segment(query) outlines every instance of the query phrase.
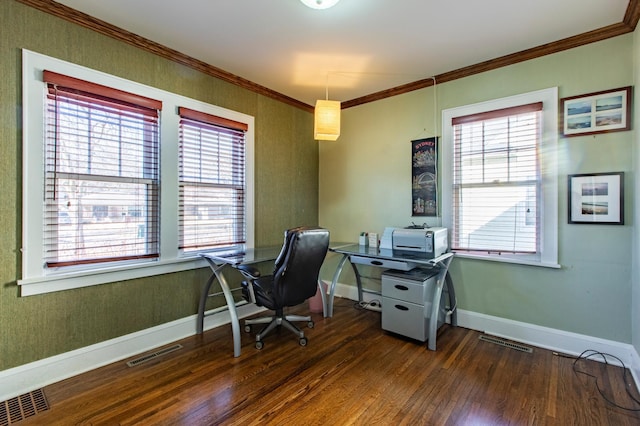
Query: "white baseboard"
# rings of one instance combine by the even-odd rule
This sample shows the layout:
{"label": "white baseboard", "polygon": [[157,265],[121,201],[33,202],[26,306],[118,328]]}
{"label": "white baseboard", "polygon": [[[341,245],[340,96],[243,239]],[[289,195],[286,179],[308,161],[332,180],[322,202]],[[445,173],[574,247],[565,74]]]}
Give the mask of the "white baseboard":
{"label": "white baseboard", "polygon": [[640,356],[637,351],[638,350],[634,350],[632,356],[633,360],[629,368],[632,374],[637,389],[640,389]]}
{"label": "white baseboard", "polygon": [[[638,389],[640,389],[640,356],[633,345],[559,330],[487,315],[470,311],[458,310],[457,318],[459,326],[493,335],[499,337],[573,356],[579,356],[584,350],[591,350],[612,355],[620,359],[631,372]],[[355,286],[336,284],[335,295],[357,301],[357,290]],[[375,295],[364,293],[362,298],[367,302],[373,299],[382,299]],[[614,359],[607,359],[611,363],[616,363]],[[594,356],[593,360],[600,360]]]}
{"label": "white baseboard", "polygon": [[[0,372],[0,402],[99,367],[166,345],[195,334],[196,328],[196,315],[188,317],[148,329],[34,362]],[[638,388],[640,388],[640,356],[632,345],[501,318],[464,310],[458,310],[458,325],[467,328],[526,344],[576,356],[588,349],[613,355],[621,359],[630,370]],[[205,318],[204,330],[230,323],[230,317],[225,310]],[[337,284],[335,295],[357,301],[357,292],[354,286]],[[238,307],[238,316],[242,318],[265,310],[251,304]],[[379,300],[382,298],[365,292],[364,301]]]}
{"label": "white baseboard", "polygon": [[636,350],[632,345],[580,334],[535,325],[463,310],[458,310],[458,326],[479,331],[499,337],[573,356],[577,356],[587,349],[613,355],[621,360],[628,366],[633,364],[633,354]]}
{"label": "white baseboard", "polygon": [[[120,360],[163,346],[192,335],[196,334],[196,315],[195,315],[89,346],[6,370],[0,372],[0,401],[4,401],[45,386]],[[230,323],[230,317],[226,309],[204,318],[204,329],[206,330]],[[252,304],[238,306],[237,314],[241,318],[252,315],[265,309]]]}

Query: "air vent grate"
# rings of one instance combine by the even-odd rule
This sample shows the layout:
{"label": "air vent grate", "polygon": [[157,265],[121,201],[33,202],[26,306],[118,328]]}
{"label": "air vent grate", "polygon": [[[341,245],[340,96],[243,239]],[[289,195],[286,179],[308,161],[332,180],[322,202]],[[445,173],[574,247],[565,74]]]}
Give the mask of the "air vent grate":
{"label": "air vent grate", "polygon": [[0,426],[5,426],[10,425],[35,415],[40,412],[47,411],[49,407],[42,389],[39,389],[16,397],[0,403]]}
{"label": "air vent grate", "polygon": [[154,352],[147,354],[126,363],[129,367],[133,367],[149,361],[151,360],[167,354],[173,352],[182,348],[182,345],[178,344],[172,346],[158,350]]}
{"label": "air vent grate", "polygon": [[533,349],[529,347],[494,337],[485,335],[480,335],[479,339],[484,341],[506,347],[524,352],[531,353],[533,352]]}

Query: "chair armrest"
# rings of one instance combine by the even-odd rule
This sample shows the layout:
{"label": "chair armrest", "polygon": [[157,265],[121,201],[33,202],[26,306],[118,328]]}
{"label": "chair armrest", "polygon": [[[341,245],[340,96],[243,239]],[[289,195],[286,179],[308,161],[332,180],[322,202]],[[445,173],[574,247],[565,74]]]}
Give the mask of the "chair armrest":
{"label": "chair armrest", "polygon": [[260,277],[261,275],[260,271],[256,268],[250,265],[245,265],[241,264],[236,266],[236,269],[240,271],[242,275],[243,275],[248,278],[254,280]]}

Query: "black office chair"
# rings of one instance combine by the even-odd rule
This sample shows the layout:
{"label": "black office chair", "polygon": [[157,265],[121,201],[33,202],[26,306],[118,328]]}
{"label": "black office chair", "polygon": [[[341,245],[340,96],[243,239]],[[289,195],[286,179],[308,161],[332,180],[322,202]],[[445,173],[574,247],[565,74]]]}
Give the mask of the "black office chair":
{"label": "black office chair", "polygon": [[272,275],[262,276],[258,270],[250,265],[239,265],[238,270],[248,279],[242,283],[242,291],[244,299],[248,301],[275,311],[275,315],[245,320],[245,331],[250,333],[252,324],[268,324],[256,336],[255,348],[260,349],[264,347],[262,339],[277,326],[283,326],[297,335],[301,346],[306,346],[307,340],[303,332],[291,321],[306,321],[309,328],[313,328],[314,324],[310,316],[284,315],[284,308],[300,304],[309,298],[315,295],[318,288],[318,276],[329,246],[329,231],[321,228],[299,227],[285,231],[284,243],[281,251],[275,262],[274,270]]}

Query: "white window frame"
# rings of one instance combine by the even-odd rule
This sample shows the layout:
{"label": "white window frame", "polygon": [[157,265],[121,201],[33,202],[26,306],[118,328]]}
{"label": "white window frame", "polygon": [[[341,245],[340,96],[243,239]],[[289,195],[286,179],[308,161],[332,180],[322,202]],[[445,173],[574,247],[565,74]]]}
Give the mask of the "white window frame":
{"label": "white window frame", "polygon": [[447,109],[442,111],[442,127],[443,131],[442,144],[442,225],[452,230],[453,222],[453,190],[454,128],[452,124],[453,118],[539,102],[543,102],[542,119],[542,139],[539,151],[542,183],[540,202],[540,252],[535,254],[496,254],[456,251],[456,257],[469,258],[555,268],[559,268],[558,259],[558,186],[557,159],[558,129],[557,123],[558,111],[558,88],[555,87],[536,91],[464,106]]}
{"label": "white window frame", "polygon": [[[246,213],[247,247],[254,247],[254,117],[148,86],[23,49],[23,160],[22,255],[22,278],[18,282],[22,296],[26,296],[126,280],[205,267],[206,263],[196,253],[186,254],[178,249],[178,141],[179,126],[178,105],[247,124],[249,130],[245,133],[246,151]],[[45,119],[45,101],[46,85],[41,78],[44,69],[98,84],[160,100],[164,103],[160,116],[160,257],[155,260],[141,260],[121,262],[117,264],[87,265],[47,270],[44,266],[43,241],[43,214]]]}

